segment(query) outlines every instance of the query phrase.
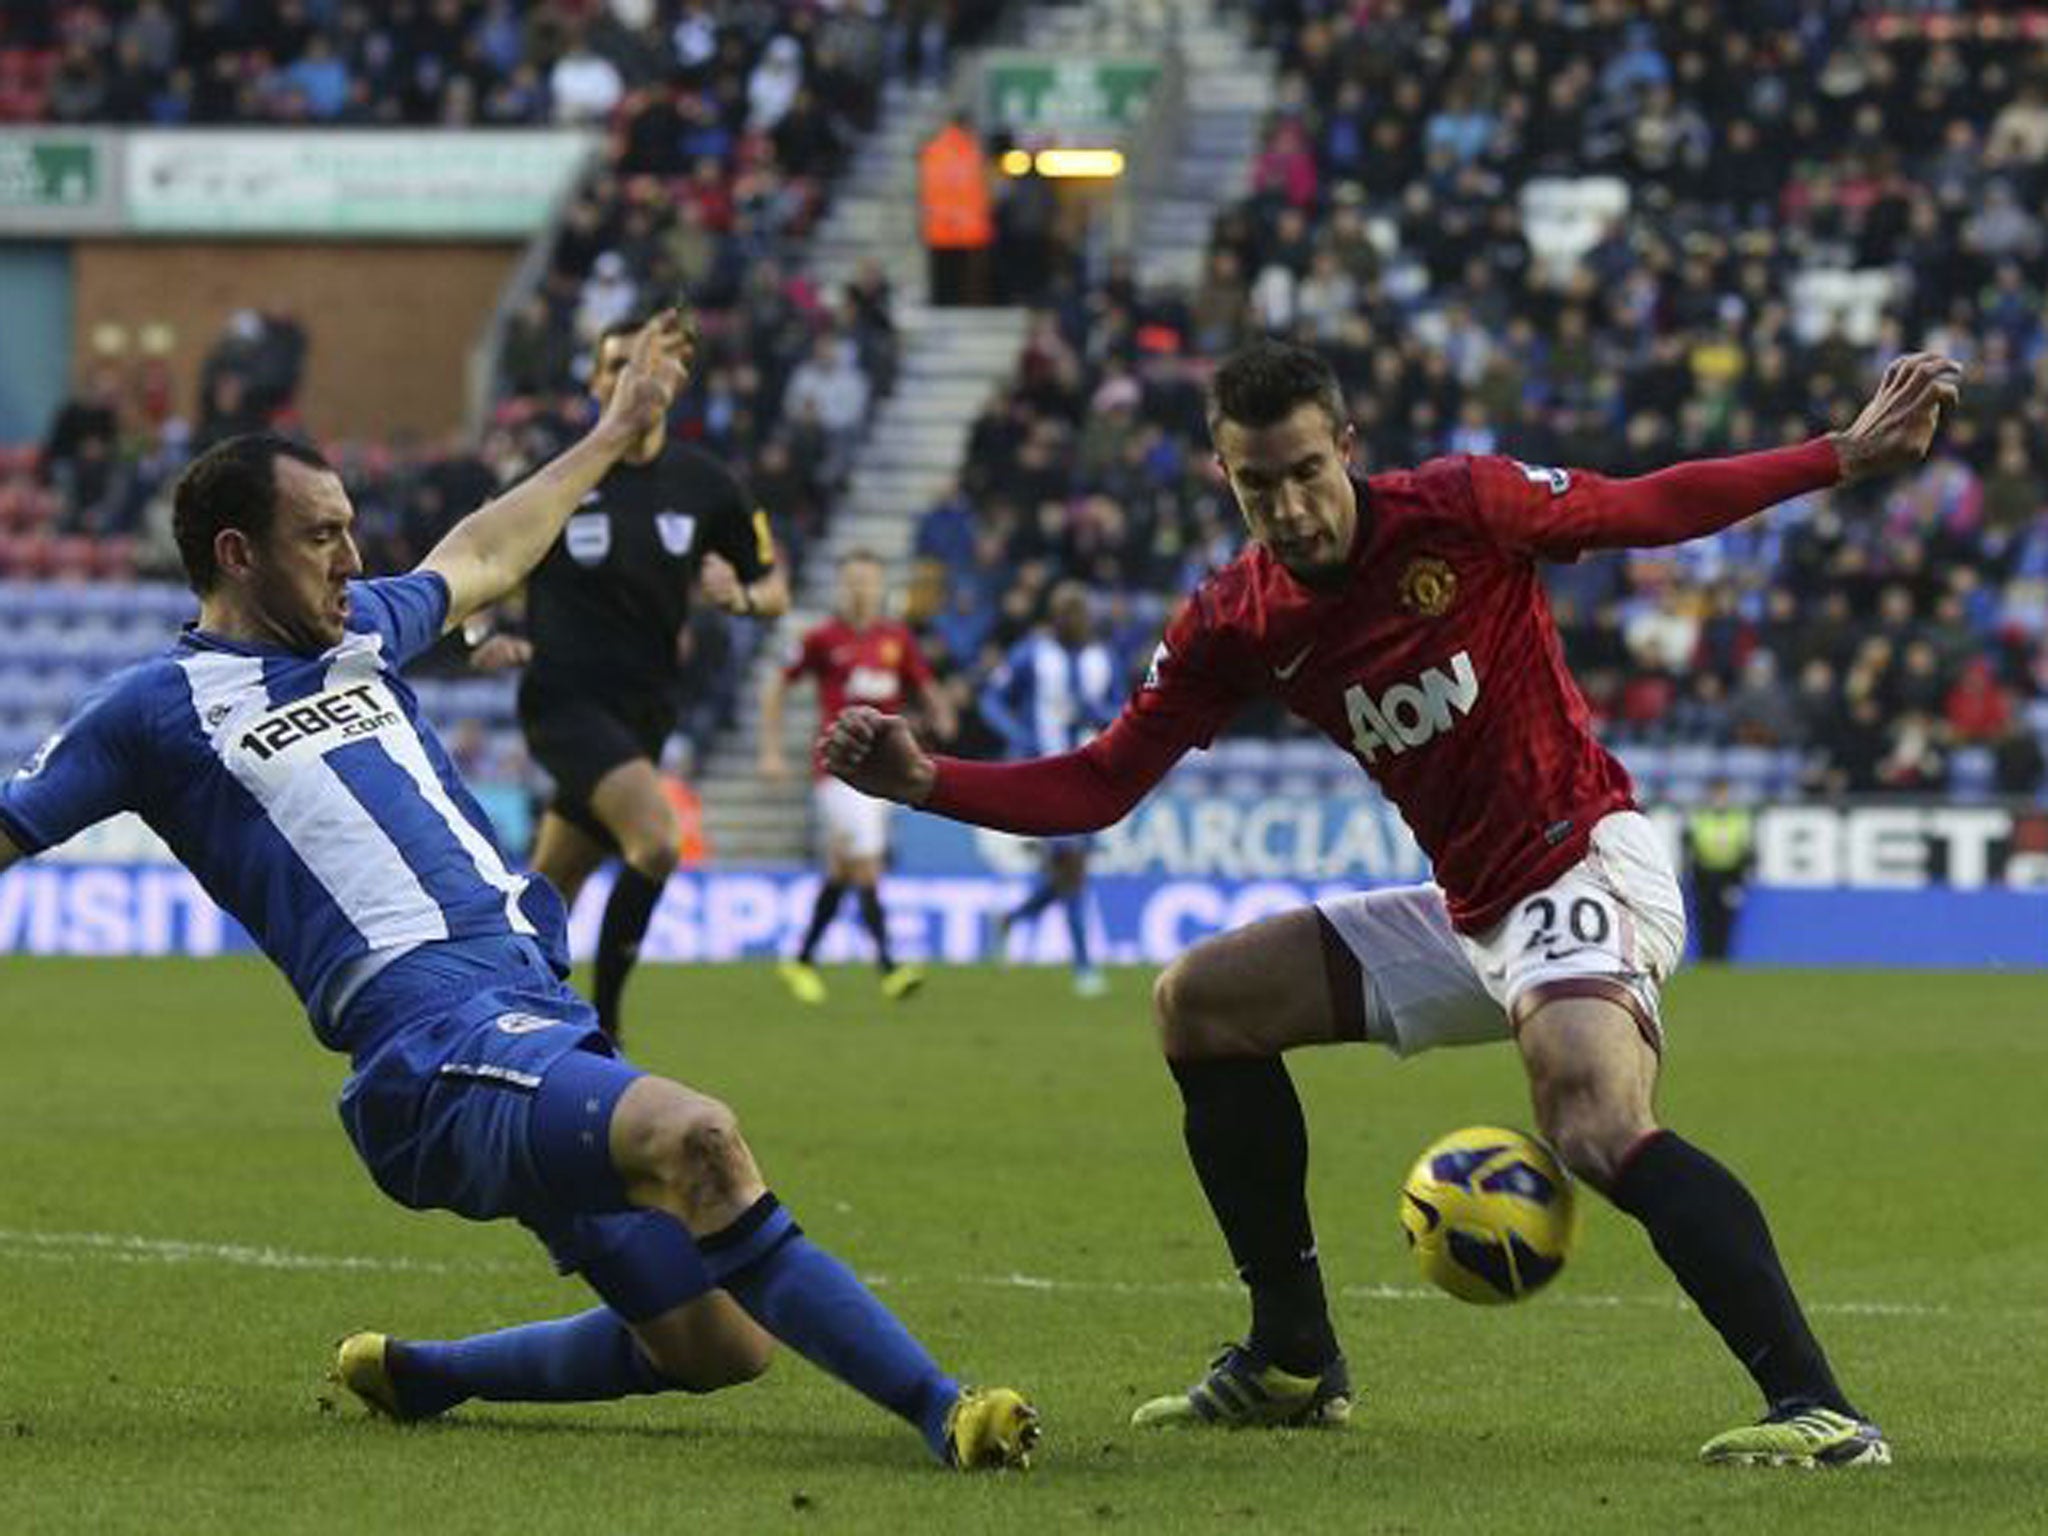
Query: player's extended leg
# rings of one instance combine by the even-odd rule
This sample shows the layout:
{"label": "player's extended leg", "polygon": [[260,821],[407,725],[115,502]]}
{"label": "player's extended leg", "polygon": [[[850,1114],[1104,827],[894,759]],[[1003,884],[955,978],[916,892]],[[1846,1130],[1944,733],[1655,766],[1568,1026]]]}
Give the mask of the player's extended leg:
{"label": "player's extended leg", "polygon": [[336,1376],[378,1413],[403,1422],[433,1417],[471,1399],[505,1402],[588,1402],[679,1390],[703,1394],[753,1379],[767,1368],[774,1341],[725,1294],[713,1290],[635,1324],[607,1305],[569,1317],[521,1325],[452,1341],[399,1340],[379,1333],[354,1334],[340,1345]]}
{"label": "player's extended leg", "polygon": [[620,1096],[609,1127],[611,1158],[634,1204],[673,1215],[692,1234],[711,1279],[767,1331],[874,1402],[917,1426],[936,1455],[953,1466],[1022,1465],[1036,1439],[1036,1416],[1014,1392],[963,1390],[843,1264],[812,1243],[769,1191],[729,1109],[716,1100],[659,1077],[640,1077]]}
{"label": "player's extended leg", "polygon": [[572,909],[584,883],[611,855],[611,850],[558,811],[552,808],[544,812],[535,836],[532,854],[532,867],[555,887],[562,899],[565,908]]}
{"label": "player's extended leg", "polygon": [[1328,1313],[1306,1197],[1307,1138],[1302,1109],[1280,1053],[1295,1047],[1366,1038],[1356,963],[1316,910],[1306,909],[1276,916],[1201,942],[1166,969],[1155,985],[1155,1009],[1163,1052],[1183,1098],[1186,1149],[1252,1301],[1253,1321],[1246,1344],[1226,1352],[1208,1377],[1187,1392],[1147,1402],[1133,1416],[1137,1424],[1340,1422],[1349,1415],[1349,1380]]}
{"label": "player's extended leg", "polygon": [[1019,924],[1035,918],[1060,898],[1054,872],[1057,845],[1052,843],[1041,844],[1043,861],[1040,877],[1022,902],[1002,915],[998,921],[994,947],[998,959],[1006,952],[1009,933]]}
{"label": "player's extended leg", "polygon": [[638,757],[609,770],[592,789],[590,809],[619,845],[623,864],[606,906],[596,953],[592,999],[606,1033],[617,1040],[621,1027],[621,994],[664,886],[677,865],[681,828],[652,761]]}
{"label": "player's extended leg", "polygon": [[[576,1048],[544,1065],[548,1028],[502,1033],[494,1028],[472,1037],[468,1050],[501,1070],[441,1092],[436,1144],[423,1171],[405,1140],[386,1141],[376,1112],[351,1127],[381,1183],[428,1170],[422,1200],[481,1216],[515,1211],[606,1303],[590,1313],[443,1344],[406,1343],[368,1332],[342,1341],[338,1377],[368,1404],[402,1420],[426,1417],[470,1397],[530,1401],[597,1400],[680,1388],[707,1390],[758,1375],[775,1336],[918,1428],[939,1458],[960,1467],[1023,1464],[1036,1437],[1035,1416],[1014,1391],[960,1389],[844,1267],[811,1245],[767,1190],[729,1109],[714,1100],[600,1053]],[[538,1086],[515,1091],[502,1086],[526,1064],[534,1066]],[[508,1169],[501,1159],[514,1143],[530,1151]]]}
{"label": "player's extended leg", "polygon": [[1100,996],[1106,990],[1103,977],[1092,963],[1086,926],[1085,895],[1089,849],[1085,841],[1056,844],[1050,855],[1050,878],[1068,925],[1077,992],[1084,997]]}
{"label": "player's extended leg", "polygon": [[838,861],[839,877],[856,895],[862,923],[874,943],[883,993],[894,1001],[908,998],[923,984],[923,970],[917,965],[899,965],[893,957],[888,932],[887,917],[880,898],[879,887],[883,861],[880,853],[846,855]]}
{"label": "player's extended leg", "polygon": [[1702,1451],[1707,1460],[1837,1465],[1881,1465],[1890,1455],[1882,1434],[1848,1403],[1792,1292],[1760,1207],[1738,1178],[1710,1156],[1654,1122],[1652,1101],[1658,1066],[1656,1025],[1635,995],[1621,983],[1590,977],[1530,988],[1515,1000],[1517,1039],[1527,1066],[1538,1125],[1571,1170],[1641,1222],[1683,1289],[1756,1381],[1769,1407],[1765,1422],[1718,1437]]}

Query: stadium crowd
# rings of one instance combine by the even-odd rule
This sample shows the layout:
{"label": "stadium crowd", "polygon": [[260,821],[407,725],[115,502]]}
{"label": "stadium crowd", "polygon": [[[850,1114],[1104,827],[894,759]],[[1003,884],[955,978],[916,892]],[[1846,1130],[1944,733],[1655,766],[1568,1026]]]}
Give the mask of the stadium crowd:
{"label": "stadium crowd", "polygon": [[[923,517],[915,610],[961,704],[1066,574],[1101,592],[1104,630],[1135,669],[1174,596],[1237,548],[1240,525],[1203,449],[1205,364],[1259,330],[1293,334],[1324,349],[1345,379],[1368,467],[1469,450],[1624,472],[1800,436],[1849,412],[1881,359],[1912,344],[1942,348],[1970,367],[1964,405],[1926,472],[1875,497],[1817,497],[1697,546],[1558,570],[1553,595],[1571,657],[1612,737],[1639,744],[1732,743],[1800,753],[1810,788],[1860,791],[1942,785],[1958,748],[1989,788],[2037,789],[2048,706],[2048,346],[2042,312],[2048,281],[2048,59],[2002,35],[1877,23],[1870,7],[1700,3],[1285,4],[1245,7],[1284,70],[1246,197],[1219,216],[1202,280],[1189,291],[1141,288],[1128,259],[1058,273],[1010,382],[977,421],[957,491]],[[718,8],[673,0],[570,4],[142,4],[129,8],[58,2],[10,6],[0,41],[0,112],[63,121],[604,121],[612,152],[570,205],[538,289],[508,325],[495,415],[482,439],[340,444],[372,569],[408,566],[454,514],[556,448],[580,418],[590,341],[610,319],[680,292],[696,303],[704,345],[677,427],[743,471],[798,561],[817,535],[864,419],[896,367],[890,293],[877,267],[834,296],[806,282],[795,259],[851,139],[873,120],[878,80],[937,70],[1001,8],[991,3]],[[173,568],[161,489],[196,447],[259,422],[299,425],[293,393],[310,339],[290,316],[242,313],[209,356],[192,419],[181,417],[148,336],[88,371],[37,453],[0,456],[0,575],[111,577]],[[1603,227],[1559,253],[1531,192],[1544,184],[1594,193],[1623,188]],[[696,639],[712,681],[730,674],[723,629]],[[731,687],[714,687],[706,733],[731,713]],[[962,749],[995,750],[970,709]]]}
{"label": "stadium crowd", "polygon": [[606,122],[638,92],[664,86],[702,95],[720,117],[737,102],[770,127],[795,108],[800,123],[824,102],[866,101],[869,113],[882,80],[911,71],[938,79],[950,49],[983,24],[994,7],[977,0],[899,0],[730,7],[694,0],[397,0],[373,5],[362,0],[132,0],[11,0],[0,20],[0,120],[150,126],[452,126]]}
{"label": "stadium crowd", "polygon": [[[590,416],[583,390],[596,335],[613,320],[687,295],[699,327],[698,367],[672,431],[729,461],[753,487],[794,563],[815,538],[873,402],[891,388],[896,357],[891,293],[877,265],[829,296],[800,274],[800,247],[853,140],[873,124],[885,81],[942,79],[949,53],[988,29],[998,0],[920,0],[735,8],[678,0],[511,5],[502,0],[429,0],[375,7],[324,0],[124,7],[30,0],[0,21],[0,115],[38,121],[321,125],[597,122],[607,129],[609,154],[568,206],[537,289],[507,324],[493,416],[482,436],[337,443],[298,410],[297,387],[309,348],[319,344],[292,315],[236,312],[203,365],[192,412],[178,412],[160,337],[110,332],[36,451],[0,449],[0,577],[78,579],[177,578],[167,490],[184,462],[218,438],[262,425],[315,433],[343,468],[356,505],[363,558],[371,571],[408,569],[457,516],[559,449]],[[701,743],[731,718],[743,670],[727,625],[707,618],[686,639],[695,687],[686,733]]]}
{"label": "stadium crowd", "polygon": [[[1014,378],[978,419],[959,491],[926,514],[918,535],[931,628],[963,695],[1037,614],[1056,576],[1079,572],[1102,592],[1129,665],[1142,667],[1163,604],[1236,546],[1238,523],[1206,453],[1200,389],[1206,363],[1258,331],[1288,334],[1322,348],[1344,379],[1366,467],[1398,466],[1447,452],[1496,453],[1623,474],[1802,437],[1848,420],[1889,356],[1922,345],[1956,355],[1970,370],[1963,406],[1924,473],[1865,495],[1816,496],[1700,544],[1559,568],[1551,586],[1568,653],[1612,739],[1639,745],[1719,743],[1798,753],[1805,788],[1856,793],[1943,788],[1959,748],[1979,790],[2038,791],[2048,722],[2048,240],[2048,54],[2007,37],[1876,25],[1860,6],[1662,4],[1259,5],[1253,16],[1284,61],[1276,108],[1250,173],[1250,194],[1218,217],[1202,281],[1191,291],[1139,289],[1126,262],[1069,274],[1033,322]],[[1560,258],[1526,192],[1541,177],[1594,196],[1612,176],[1629,204]]]}
{"label": "stadium crowd", "polygon": [[[891,387],[895,352],[891,294],[877,267],[829,297],[800,277],[796,255],[851,140],[873,122],[883,81],[907,75],[938,78],[949,50],[985,30],[998,7],[987,0],[739,9],[670,3],[333,5],[293,0],[273,8],[224,1],[169,9],[148,0],[131,10],[75,3],[10,6],[0,44],[16,77],[47,73],[52,89],[16,110],[55,121],[335,123],[603,121],[611,154],[569,206],[538,289],[508,324],[496,416],[483,439],[334,444],[358,503],[365,562],[373,569],[403,569],[489,487],[550,455],[588,414],[580,392],[597,332],[622,315],[686,294],[699,314],[701,362],[676,430],[739,466],[770,507],[795,559],[815,535],[872,401]],[[0,463],[0,574],[115,577],[176,571],[163,492],[184,460],[221,436],[262,424],[320,430],[298,414],[294,395],[309,339],[293,317],[240,312],[206,361],[190,417],[171,410],[172,384],[148,338],[117,337],[54,419],[32,478],[20,453]]]}

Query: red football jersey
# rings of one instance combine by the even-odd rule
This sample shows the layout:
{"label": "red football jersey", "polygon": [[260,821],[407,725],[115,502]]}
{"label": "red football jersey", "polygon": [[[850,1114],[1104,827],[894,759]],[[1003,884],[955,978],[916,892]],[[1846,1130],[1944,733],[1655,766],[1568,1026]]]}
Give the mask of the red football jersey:
{"label": "red football jersey", "polygon": [[934,679],[911,630],[899,621],[881,618],[858,630],[835,614],[805,633],[782,670],[785,681],[793,682],[807,674],[817,679],[822,720],[831,721],[848,705],[865,704],[888,713],[900,713],[909,697]]}
{"label": "red football jersey", "polygon": [[1203,582],[1170,625],[1150,676],[1126,708],[1134,722],[1204,746],[1247,699],[1271,692],[1355,758],[1399,809],[1429,859],[1460,930],[1481,931],[1582,858],[1596,821],[1635,802],[1627,772],[1593,737],[1586,701],[1567,670],[1535,561],[1569,559],[1602,540],[1607,481],[1597,474],[1525,466],[1511,459],[1459,456],[1359,481],[1359,520],[1346,581],[1329,591],[1307,588],[1258,544]]}

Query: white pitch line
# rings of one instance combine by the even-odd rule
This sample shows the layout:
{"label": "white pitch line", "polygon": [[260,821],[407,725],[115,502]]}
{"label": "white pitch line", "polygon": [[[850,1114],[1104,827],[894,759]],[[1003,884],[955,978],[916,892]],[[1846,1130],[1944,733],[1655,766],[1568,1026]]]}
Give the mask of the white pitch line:
{"label": "white pitch line", "polygon": [[[1238,1293],[1241,1287],[1234,1281],[1164,1281],[1066,1280],[1014,1272],[1006,1274],[945,1277],[862,1276],[872,1286],[944,1284],[1068,1294],[1160,1296]],[[1545,1305],[1600,1309],[1641,1308],[1670,1311],[1693,1311],[1691,1303],[1681,1296],[1639,1296],[1563,1291],[1546,1294]],[[1805,1303],[1805,1311],[1827,1314],[1915,1318],[1953,1316],[1956,1310],[1944,1304],[1849,1301]],[[1454,1298],[1433,1288],[1378,1284],[1335,1287],[1333,1293],[1347,1300],[1446,1303]],[[1982,1314],[2016,1318],[2038,1315],[2048,1309],[2002,1309]]]}
{"label": "white pitch line", "polygon": [[[91,1261],[136,1264],[209,1264],[300,1272],[424,1273],[442,1275],[519,1273],[531,1266],[491,1261],[448,1262],[394,1257],[302,1253],[267,1245],[229,1244],[99,1232],[52,1232],[0,1228],[0,1258],[69,1262]],[[1144,1281],[1065,1279],[1013,1271],[1000,1274],[936,1276],[869,1274],[861,1278],[876,1289],[958,1286],[1080,1296],[1187,1296],[1236,1294],[1241,1287],[1227,1280]],[[1946,1304],[1855,1300],[1809,1302],[1805,1309],[1816,1314],[1917,1319],[1960,1315],[2017,1319],[2048,1317],[2048,1308],[1958,1308]],[[1547,1295],[1544,1305],[1591,1309],[1639,1308],[1666,1311],[1691,1311],[1691,1304],[1681,1296],[1580,1293],[1567,1289]],[[1377,1284],[1336,1287],[1335,1294],[1349,1301],[1444,1303],[1451,1299],[1433,1288]]]}
{"label": "white pitch line", "polygon": [[509,1271],[518,1267],[499,1263],[448,1263],[414,1259],[301,1253],[274,1247],[153,1238],[138,1235],[94,1232],[52,1232],[0,1229],[0,1256],[53,1259],[58,1261],[87,1259],[130,1264],[174,1264],[209,1263],[274,1270],[400,1272],[447,1274]]}

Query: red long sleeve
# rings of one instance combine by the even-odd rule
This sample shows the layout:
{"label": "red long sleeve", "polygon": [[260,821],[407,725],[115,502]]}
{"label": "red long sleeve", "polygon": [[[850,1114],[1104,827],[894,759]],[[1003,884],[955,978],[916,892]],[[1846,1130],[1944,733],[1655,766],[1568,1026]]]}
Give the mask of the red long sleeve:
{"label": "red long sleeve", "polygon": [[1719,531],[1781,501],[1834,485],[1841,477],[1840,461],[1830,438],[1821,437],[1796,446],[1719,459],[1684,462],[1641,477],[1608,481],[1584,548],[1641,548],[1676,544]]}
{"label": "red long sleeve", "polygon": [[921,808],[969,823],[1021,835],[1054,836],[1091,832],[1119,821],[1156,784],[1193,743],[1138,723],[1127,711],[1090,743],[1070,753],[1019,762],[993,764],[939,756],[933,791]]}

